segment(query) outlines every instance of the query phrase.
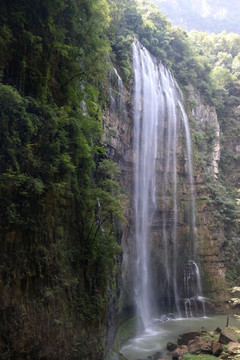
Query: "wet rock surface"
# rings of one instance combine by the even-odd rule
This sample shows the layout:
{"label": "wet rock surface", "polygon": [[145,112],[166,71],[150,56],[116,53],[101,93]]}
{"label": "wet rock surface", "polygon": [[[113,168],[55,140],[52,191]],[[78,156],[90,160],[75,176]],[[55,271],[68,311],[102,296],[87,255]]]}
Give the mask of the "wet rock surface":
{"label": "wet rock surface", "polygon": [[220,356],[223,350],[223,348],[222,344],[218,343],[213,343],[212,346],[212,351],[213,355],[217,357]]}
{"label": "wet rock surface", "polygon": [[167,350],[172,351],[173,351],[179,346],[177,344],[172,342],[168,342],[167,345]]}
{"label": "wet rock surface", "polygon": [[240,354],[240,343],[236,342],[230,342],[228,346],[228,353],[231,354]]}
{"label": "wet rock surface", "polygon": [[[237,327],[227,326],[222,329],[218,328],[214,331],[196,330],[189,332],[184,333],[179,336],[178,341],[178,346],[172,352],[172,360],[182,360],[184,354],[204,355],[207,354],[215,356],[217,358],[223,359],[234,360],[240,359],[240,331]],[[169,342],[167,345],[167,350],[172,351],[169,349],[173,348],[174,344]]]}
{"label": "wet rock surface", "polygon": [[178,345],[188,345],[189,341],[194,339],[196,336],[200,336],[204,333],[206,333],[206,331],[204,332],[201,330],[196,330],[198,331],[194,331],[186,332],[182,334],[178,337]]}
{"label": "wet rock surface", "polygon": [[172,354],[172,360],[181,360],[184,354],[188,353],[188,349],[187,345],[181,345],[181,346],[175,349]]}
{"label": "wet rock surface", "polygon": [[195,339],[194,340],[190,340],[188,344],[188,350],[191,354],[210,353],[212,352],[212,343],[211,339],[207,338],[195,337]]}
{"label": "wet rock surface", "polygon": [[238,338],[240,338],[240,330],[239,330],[235,327],[231,327],[229,326],[225,328],[221,331],[219,338],[219,342],[223,344],[228,344],[230,342],[237,342]]}
{"label": "wet rock surface", "polygon": [[234,298],[240,298],[240,287],[234,287],[231,289],[231,293]]}

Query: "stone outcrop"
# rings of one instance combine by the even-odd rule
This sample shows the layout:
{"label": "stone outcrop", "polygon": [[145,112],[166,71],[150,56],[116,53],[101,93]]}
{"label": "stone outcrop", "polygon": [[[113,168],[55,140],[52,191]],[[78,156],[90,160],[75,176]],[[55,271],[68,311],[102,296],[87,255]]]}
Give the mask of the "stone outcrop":
{"label": "stone outcrop", "polygon": [[132,259],[135,253],[135,242],[133,236],[133,214],[132,203],[133,181],[133,165],[132,132],[132,119],[130,99],[130,93],[125,87],[116,69],[113,67],[109,74],[109,107],[103,117],[103,138],[102,140],[105,145],[107,154],[117,163],[121,173],[120,179],[120,184],[127,198],[124,216],[126,220],[117,231],[118,235],[118,242],[121,244],[122,252],[118,260],[118,271],[116,279],[116,292],[111,292],[109,303],[107,329],[108,327],[108,333],[106,341],[106,351],[113,344],[115,335],[118,327],[121,323],[131,317],[134,311],[133,294],[133,278]]}
{"label": "stone outcrop", "polygon": [[198,336],[199,337],[195,337],[195,339],[189,341],[188,344],[188,352],[192,354],[194,354],[211,353],[212,351],[212,342],[210,338],[202,338]]}
{"label": "stone outcrop", "polygon": [[181,360],[184,354],[188,353],[188,347],[185,345],[181,345],[181,346],[175,349],[172,354],[172,360]]}
{"label": "stone outcrop", "polygon": [[231,296],[232,296],[229,303],[230,303],[230,305],[234,310],[235,312],[239,312],[240,310],[240,287],[235,287],[231,289]]}
{"label": "stone outcrop", "polygon": [[230,342],[228,346],[228,353],[231,355],[235,355],[240,354],[240,343],[236,342]]}
{"label": "stone outcrop", "polygon": [[206,331],[196,330],[197,331],[192,331],[186,332],[182,334],[178,337],[178,345],[188,345],[189,341],[190,341],[200,336],[204,333],[206,333]]}
{"label": "stone outcrop", "polygon": [[[216,342],[218,335],[218,331],[209,331],[207,334],[206,332],[201,334],[201,331],[198,332],[200,335],[194,336],[197,332],[193,331],[191,336],[191,332],[186,333],[178,337],[184,339],[185,345],[178,346],[172,353],[172,360],[181,360],[183,355],[187,353],[192,354],[198,355],[202,355],[206,354],[213,355],[218,358],[225,359],[239,359],[240,351],[240,343],[235,339],[239,340],[240,330],[235,327],[225,327],[220,333],[219,340]],[[188,341],[187,341],[189,337],[195,337]]]}
{"label": "stone outcrop", "polygon": [[240,298],[240,287],[233,287],[231,290],[231,294],[233,298]]}
{"label": "stone outcrop", "polygon": [[195,156],[194,165],[194,169],[196,185],[197,211],[199,219],[198,235],[199,247],[199,251],[201,259],[201,265],[203,277],[203,289],[204,295],[212,300],[216,310],[220,312],[227,311],[230,307],[229,301],[230,299],[226,278],[227,263],[223,252],[220,248],[221,240],[225,238],[224,222],[222,221],[217,225],[214,215],[216,212],[214,201],[212,201],[212,195],[211,186],[216,188],[219,184],[219,163],[221,154],[220,137],[220,127],[215,107],[208,105],[193,87],[189,86],[188,100],[190,105],[189,115],[193,124],[193,130],[192,134],[194,145],[194,152]]}
{"label": "stone outcrop", "polygon": [[219,343],[213,343],[212,346],[212,351],[213,355],[217,357],[220,356],[223,350],[223,348],[222,344],[218,342]]}
{"label": "stone outcrop", "polygon": [[[192,86],[188,86],[190,98],[195,100],[196,104],[191,111],[191,115],[196,121],[196,132],[205,136],[209,136],[211,143],[207,145],[211,148],[210,149],[206,147],[201,150],[205,151],[209,156],[208,164],[208,171],[214,174],[215,179],[218,179],[219,173],[219,163],[221,151],[220,144],[220,128],[215,107],[206,104],[205,102],[196,90]],[[198,180],[203,181],[200,177]]]}
{"label": "stone outcrop", "polygon": [[167,350],[172,351],[173,351],[179,346],[177,344],[172,342],[168,342],[167,345]]}
{"label": "stone outcrop", "polygon": [[225,327],[221,332],[219,338],[219,343],[226,344],[230,343],[231,342],[237,342],[237,341],[240,337],[240,329],[239,331],[236,327],[232,327],[228,326],[229,327]]}

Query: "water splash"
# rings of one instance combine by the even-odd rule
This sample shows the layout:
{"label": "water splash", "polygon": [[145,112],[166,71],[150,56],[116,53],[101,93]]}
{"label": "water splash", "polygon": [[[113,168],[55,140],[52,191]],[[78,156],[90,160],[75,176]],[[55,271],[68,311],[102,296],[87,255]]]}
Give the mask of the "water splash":
{"label": "water splash", "polygon": [[185,266],[184,279],[184,284],[185,296],[186,296],[184,300],[185,314],[186,317],[192,317],[193,315],[198,316],[205,316],[205,299],[201,296],[202,292],[201,280],[199,268],[196,262],[190,259]]}

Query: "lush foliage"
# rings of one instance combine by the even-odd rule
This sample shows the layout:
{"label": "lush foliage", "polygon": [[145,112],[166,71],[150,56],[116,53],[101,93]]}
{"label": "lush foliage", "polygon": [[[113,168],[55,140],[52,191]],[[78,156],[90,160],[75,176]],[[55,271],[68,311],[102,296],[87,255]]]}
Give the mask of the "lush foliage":
{"label": "lush foliage", "polygon": [[198,355],[188,354],[184,354],[183,356],[183,360],[212,360],[216,359],[216,357],[212,355],[204,354],[206,355]]}
{"label": "lush foliage", "polygon": [[[212,179],[207,180],[207,184],[206,193],[208,193],[211,200],[211,206],[216,226],[223,226],[224,230],[218,240],[221,252],[228,261],[229,264],[227,273],[228,281],[233,284],[238,284],[238,280],[240,272],[239,251],[239,208],[237,204],[237,191],[240,185],[239,180],[240,178],[239,165],[240,156],[239,151],[239,131],[240,133],[238,108],[240,104],[239,98],[240,92],[240,79],[238,69],[238,55],[240,51],[240,36],[232,33],[228,34],[224,32],[218,35],[212,34],[194,32],[189,33],[189,38],[191,45],[198,57],[207,59],[208,64],[210,71],[209,83],[213,94],[211,101],[216,107],[220,129],[221,156],[219,165],[220,171],[220,178],[217,182]],[[194,133],[196,148],[196,152],[200,154],[198,164],[203,170],[206,169],[210,159],[203,157],[204,147],[212,148],[213,141],[216,136],[209,128],[201,139],[201,133],[196,132]]]}
{"label": "lush foliage", "polygon": [[214,96],[214,89],[212,86],[210,75],[211,68],[207,57],[199,55],[192,45],[187,32],[180,28],[172,26],[170,22],[154,4],[145,0],[128,2],[127,7],[125,2],[121,2],[121,6],[116,6],[120,2],[116,0],[109,0],[111,7],[111,20],[109,32],[109,39],[116,58],[112,60],[116,61],[122,75],[127,82],[130,80],[132,72],[131,65],[131,45],[134,37],[137,37],[144,46],[155,56],[170,68],[182,87],[190,83],[194,84],[203,94],[208,99]]}
{"label": "lush foliage", "polygon": [[2,81],[16,87],[22,95],[26,95],[56,102],[60,105],[74,101],[81,91],[79,84],[79,79],[96,83],[103,81],[103,76],[106,71],[104,59],[109,46],[104,38],[104,33],[108,25],[108,8],[105,0],[92,1],[64,0],[56,0],[50,2],[12,1],[10,5],[8,1],[1,2],[0,54],[1,52],[0,65],[2,76]]}
{"label": "lush foliage", "polygon": [[[0,144],[1,172],[0,176],[1,262],[1,278],[9,289],[16,282],[30,283],[31,290],[39,282],[42,296],[40,302],[56,302],[60,293],[63,300],[68,293],[74,294],[71,305],[74,309],[70,328],[81,324],[81,331],[74,334],[69,345],[75,355],[83,358],[93,351],[96,358],[102,358],[104,333],[104,324],[107,302],[107,291],[120,248],[116,241],[114,224],[123,220],[123,198],[117,181],[120,174],[116,164],[106,157],[101,141],[102,96],[108,71],[107,57],[110,49],[106,34],[109,23],[109,8],[105,0],[90,1],[62,0],[35,2],[27,1],[2,1],[0,8],[0,68],[1,72],[0,97]],[[59,326],[65,321],[64,299],[58,319],[50,305],[47,309],[49,318]],[[84,343],[86,334],[91,331],[89,325],[99,334],[93,339],[92,351]],[[32,290],[29,300],[33,302],[40,296]],[[23,287],[24,296],[29,297],[27,288]],[[12,247],[10,239],[14,236],[15,243]],[[21,264],[19,254],[26,259]],[[21,269],[17,275],[17,266]]]}

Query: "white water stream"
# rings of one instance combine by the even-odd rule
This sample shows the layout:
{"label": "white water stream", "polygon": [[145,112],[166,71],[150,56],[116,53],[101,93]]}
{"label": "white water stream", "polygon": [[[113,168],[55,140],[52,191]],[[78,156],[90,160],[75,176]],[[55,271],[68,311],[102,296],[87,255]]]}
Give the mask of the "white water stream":
{"label": "white water stream", "polygon": [[[139,42],[135,41],[133,45],[133,61],[135,85],[134,96],[134,153],[135,157],[134,182],[134,199],[135,221],[136,249],[135,299],[138,317],[143,328],[147,329],[152,320],[161,310],[157,301],[159,291],[164,295],[165,307],[174,312],[177,317],[200,315],[204,315],[204,304],[202,296],[200,273],[197,261],[197,240],[194,185],[192,161],[192,147],[188,119],[183,107],[183,96],[175,80],[169,71],[150,54]],[[181,257],[179,247],[179,216],[178,175],[179,145],[184,135],[186,145],[186,185],[189,189],[190,215],[188,219],[189,234],[184,247],[187,248],[187,255]],[[159,274],[159,281],[153,281],[156,270],[153,264],[160,262],[153,252],[162,252],[163,265]],[[156,216],[161,223],[155,236],[157,240],[153,239],[152,227]]]}
{"label": "white water stream", "polygon": [[[166,342],[175,341],[180,333],[197,328],[214,329],[218,326],[223,327],[226,321],[226,316],[210,318],[205,317],[204,299],[202,295],[201,279],[197,254],[198,246],[196,219],[194,178],[193,173],[191,136],[187,117],[183,104],[183,96],[175,80],[168,69],[159,62],[136,40],[133,44],[134,89],[134,197],[136,251],[135,262],[133,270],[136,313],[138,320],[137,335],[122,347],[121,351],[128,360],[142,359],[161,351],[161,358],[171,359],[171,355],[166,352]],[[113,120],[119,119],[124,122],[127,115],[123,82],[114,68],[110,75],[110,79],[113,87],[110,91],[110,108]],[[188,215],[184,226],[189,229],[186,239],[180,239],[179,232],[180,215],[182,185],[188,190],[184,195],[188,208]],[[184,159],[185,163],[181,183],[179,179],[179,159]],[[173,317],[163,314],[174,313]]]}

